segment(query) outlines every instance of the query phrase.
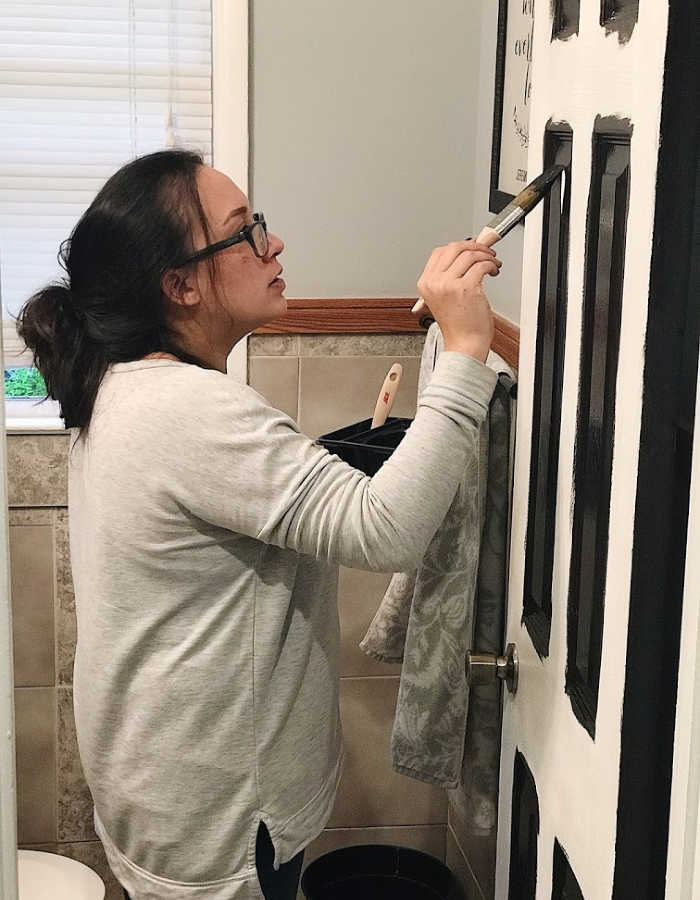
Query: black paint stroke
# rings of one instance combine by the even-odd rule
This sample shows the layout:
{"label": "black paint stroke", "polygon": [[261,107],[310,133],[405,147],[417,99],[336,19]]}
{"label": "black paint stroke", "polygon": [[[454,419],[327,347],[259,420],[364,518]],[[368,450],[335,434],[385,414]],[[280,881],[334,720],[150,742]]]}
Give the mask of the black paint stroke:
{"label": "black paint stroke", "polygon": [[537,841],[540,824],[539,802],[534,777],[522,753],[516,749],[513,782],[509,884],[508,900],[535,900],[537,877]]}
{"label": "black paint stroke", "polygon": [[556,39],[561,40],[566,40],[579,33],[580,5],[580,0],[552,0],[551,12],[552,20],[552,41]]}
{"label": "black paint stroke", "polygon": [[606,30],[606,34],[616,33],[620,44],[628,43],[638,19],[639,0],[601,0],[600,23]]}
{"label": "black paint stroke", "polygon": [[552,900],[584,900],[584,896],[565,852],[559,841],[555,837],[553,856],[553,875]]}

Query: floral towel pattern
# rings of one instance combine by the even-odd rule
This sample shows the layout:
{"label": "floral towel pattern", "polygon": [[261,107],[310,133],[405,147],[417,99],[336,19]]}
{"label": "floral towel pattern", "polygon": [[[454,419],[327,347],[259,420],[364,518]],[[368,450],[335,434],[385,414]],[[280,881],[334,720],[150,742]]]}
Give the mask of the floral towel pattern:
{"label": "floral towel pattern", "polygon": [[[393,770],[447,789],[462,819],[478,833],[489,833],[495,824],[500,742],[500,692],[497,684],[468,689],[464,665],[467,651],[502,653],[504,632],[509,508],[512,368],[493,352],[486,363],[500,373],[488,415],[473,443],[465,474],[446,517],[431,543],[416,573],[396,573],[359,648],[372,657],[387,662],[403,662],[391,744]],[[419,396],[431,374],[442,345],[442,334],[435,323],[426,336],[419,377]]]}

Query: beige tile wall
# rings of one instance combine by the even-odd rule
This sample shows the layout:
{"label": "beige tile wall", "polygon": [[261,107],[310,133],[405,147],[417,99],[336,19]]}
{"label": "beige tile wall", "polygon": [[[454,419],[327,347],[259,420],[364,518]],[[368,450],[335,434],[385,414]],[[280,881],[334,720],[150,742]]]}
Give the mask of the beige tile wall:
{"label": "beige tile wall", "polygon": [[[494,840],[471,837],[452,808],[448,809],[444,791],[394,773],[390,761],[390,739],[401,667],[374,662],[357,648],[390,580],[390,575],[340,568],[339,607],[341,626],[341,711],[346,747],[346,767],[335,809],[326,830],[305,852],[305,866],[322,853],[350,844],[387,842],[415,847],[444,860],[457,875],[468,900],[486,900],[493,896]],[[313,437],[372,416],[379,389],[390,366],[396,361],[403,365],[403,379],[391,415],[414,416],[419,365],[424,339],[423,335],[301,335],[297,336],[256,336],[249,340],[249,383],[272,403],[295,419],[303,432]]]}
{"label": "beige tile wall", "polygon": [[[401,667],[377,662],[360,651],[358,647],[389,583],[391,575],[341,568],[339,583],[339,609],[341,625],[341,710],[346,752],[345,771],[333,813],[325,831],[306,849],[305,865],[329,850],[357,843],[391,843],[423,849],[444,861],[447,814],[447,803],[444,791],[393,773],[390,758],[390,740]],[[272,403],[295,419],[302,431],[311,438],[372,416],[379,390],[392,363],[399,361],[403,367],[403,377],[391,415],[412,417],[415,412],[419,360],[424,338],[420,335],[347,335],[256,336],[249,340],[249,383]]]}
{"label": "beige tile wall", "polygon": [[107,886],[106,900],[123,900],[121,890],[109,871],[104,854],[92,826],[92,801],[82,773],[76,742],[72,700],[72,669],[76,634],[73,590],[69,559],[67,501],[67,462],[68,434],[62,435],[8,435],[10,553],[13,625],[18,822],[18,840],[21,847],[46,850],[84,862],[99,873]]}
{"label": "beige tile wall", "polygon": [[[72,710],[72,669],[76,635],[74,601],[69,558],[66,470],[68,435],[8,435],[8,445],[12,582],[14,627],[19,839],[21,846],[47,849],[84,861],[102,875],[108,885],[107,900],[121,900],[121,893],[108,868],[92,826],[91,799],[80,766]],[[382,597],[391,575],[342,568],[339,586],[341,630],[341,706],[346,748],[346,770],[328,828],[306,849],[305,864],[331,849],[357,843],[389,843],[415,847],[446,861],[459,877],[467,899],[486,900],[493,895],[492,841],[471,839],[441,790],[392,772],[389,746],[401,667],[371,660],[357,648]],[[256,336],[249,340],[249,384],[290,415],[311,438],[371,416],[383,378],[393,362],[400,361],[405,370],[392,415],[414,416],[422,335],[302,336]]]}

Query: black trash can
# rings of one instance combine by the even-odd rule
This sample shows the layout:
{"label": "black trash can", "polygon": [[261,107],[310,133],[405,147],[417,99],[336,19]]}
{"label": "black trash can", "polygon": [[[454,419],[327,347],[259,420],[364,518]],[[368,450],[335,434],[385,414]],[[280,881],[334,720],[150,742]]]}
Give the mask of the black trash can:
{"label": "black trash can", "polygon": [[389,417],[384,425],[371,429],[371,419],[367,419],[321,436],[316,441],[349,464],[371,476],[375,474],[381,466],[391,455],[403,438],[412,421],[410,418]]}
{"label": "black trash can", "polygon": [[306,900],[461,900],[463,893],[456,878],[447,866],[432,856],[410,848],[388,845],[356,845],[330,852],[318,858],[307,867],[301,878],[301,888]]}

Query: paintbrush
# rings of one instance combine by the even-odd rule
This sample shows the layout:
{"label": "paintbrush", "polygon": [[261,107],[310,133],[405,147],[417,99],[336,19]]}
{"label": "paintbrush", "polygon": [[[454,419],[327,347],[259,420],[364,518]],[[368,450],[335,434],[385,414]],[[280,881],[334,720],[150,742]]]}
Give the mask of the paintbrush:
{"label": "paintbrush", "polygon": [[[499,213],[484,227],[476,238],[476,242],[490,247],[503,237],[534,208],[548,192],[554,182],[565,169],[560,165],[553,165],[529,184]],[[414,313],[421,313],[426,306],[425,301],[420,297],[411,310]]]}

